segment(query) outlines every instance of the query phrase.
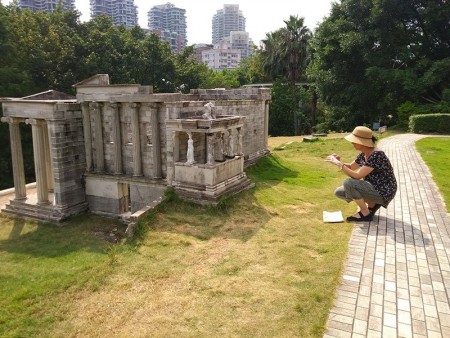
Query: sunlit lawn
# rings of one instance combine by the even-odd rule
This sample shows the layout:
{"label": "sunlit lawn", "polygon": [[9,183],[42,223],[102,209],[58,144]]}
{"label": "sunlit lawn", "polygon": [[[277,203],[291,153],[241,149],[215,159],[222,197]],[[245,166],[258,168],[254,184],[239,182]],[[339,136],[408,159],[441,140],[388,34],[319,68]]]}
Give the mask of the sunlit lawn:
{"label": "sunlit lawn", "polygon": [[435,137],[431,137],[422,139],[416,142],[416,147],[424,160],[432,172],[433,179],[438,186],[439,190],[443,197],[446,205],[447,211],[450,212],[450,137],[441,138]]}
{"label": "sunlit lawn", "polygon": [[346,255],[352,223],[326,224],[322,223],[322,211],[342,210],[344,214],[352,213],[355,207],[341,202],[333,196],[333,191],[342,181],[343,175],[322,159],[332,152],[338,152],[350,160],[355,154],[351,144],[340,139],[324,138],[312,143],[300,142],[302,138],[270,139],[272,153],[246,172],[256,185],[253,189],[223,201],[218,207],[205,207],[182,202],[172,196],[140,225],[137,238],[133,241],[114,245],[95,235],[98,229],[115,227],[114,221],[93,216],[80,216],[61,227],[15,220],[0,216],[0,336],[11,337],[316,337],[322,336]]}

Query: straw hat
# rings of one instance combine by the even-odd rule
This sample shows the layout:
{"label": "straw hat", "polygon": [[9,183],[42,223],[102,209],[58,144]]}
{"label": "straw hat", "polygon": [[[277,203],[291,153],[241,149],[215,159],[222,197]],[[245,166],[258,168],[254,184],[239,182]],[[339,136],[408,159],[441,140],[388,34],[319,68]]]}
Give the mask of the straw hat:
{"label": "straw hat", "polygon": [[366,146],[371,148],[375,147],[372,130],[366,127],[360,126],[359,126],[354,129],[352,133],[346,136],[345,139],[353,143],[355,143]]}

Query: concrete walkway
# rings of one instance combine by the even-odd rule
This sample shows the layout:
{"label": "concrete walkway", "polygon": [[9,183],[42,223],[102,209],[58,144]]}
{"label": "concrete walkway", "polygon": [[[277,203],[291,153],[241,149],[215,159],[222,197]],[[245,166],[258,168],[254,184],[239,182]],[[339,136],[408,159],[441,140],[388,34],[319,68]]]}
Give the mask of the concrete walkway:
{"label": "concrete walkway", "polygon": [[399,186],[396,196],[387,209],[381,208],[373,222],[356,223],[351,236],[348,255],[341,283],[338,289],[334,306],[329,316],[325,337],[450,337],[450,218],[445,209],[443,201],[433,181],[429,170],[416,150],[414,142],[424,136],[412,134],[404,134],[384,139],[378,146],[385,151],[393,164]]}

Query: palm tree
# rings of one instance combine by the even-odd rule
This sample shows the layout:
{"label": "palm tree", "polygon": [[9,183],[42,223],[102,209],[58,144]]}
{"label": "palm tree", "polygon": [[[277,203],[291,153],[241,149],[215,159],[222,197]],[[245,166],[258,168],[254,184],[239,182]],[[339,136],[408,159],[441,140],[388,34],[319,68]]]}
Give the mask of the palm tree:
{"label": "palm tree", "polygon": [[266,33],[266,39],[262,40],[263,48],[260,52],[262,59],[262,64],[264,72],[270,76],[274,79],[280,76],[284,76],[286,73],[286,65],[280,52],[280,44],[282,40],[282,33],[281,29],[274,32]]}
{"label": "palm tree", "polygon": [[307,51],[308,42],[311,36],[311,32],[304,24],[304,17],[290,16],[289,20],[285,21],[286,26],[274,32],[266,34],[266,39],[262,40],[263,46],[261,53],[263,60],[264,71],[271,75],[274,79],[280,76],[284,76],[288,79],[292,93],[291,115],[293,115],[294,129],[294,134],[298,136],[298,127],[297,114],[298,106],[297,83],[305,71],[308,59],[308,49]]}
{"label": "palm tree", "polygon": [[290,16],[289,20],[285,21],[286,27],[282,29],[283,35],[282,33],[283,39],[281,45],[281,51],[284,55],[287,62],[287,76],[291,86],[293,100],[292,101],[292,113],[294,116],[294,134],[298,135],[297,109],[298,105],[297,90],[296,85],[306,68],[308,56],[307,51],[308,40],[311,38],[311,32],[304,24],[304,18],[299,18],[296,16]]}

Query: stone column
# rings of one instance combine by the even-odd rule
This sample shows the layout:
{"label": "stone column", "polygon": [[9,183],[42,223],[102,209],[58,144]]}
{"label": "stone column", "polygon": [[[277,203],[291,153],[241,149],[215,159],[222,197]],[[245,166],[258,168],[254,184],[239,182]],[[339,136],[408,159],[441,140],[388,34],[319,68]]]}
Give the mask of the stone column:
{"label": "stone column", "polygon": [[269,100],[265,101],[264,120],[264,143],[265,149],[268,149],[268,143],[269,117]]}
{"label": "stone column", "polygon": [[217,152],[215,156],[216,160],[222,162],[225,160],[224,153],[225,153],[224,146],[224,133],[223,131],[216,133],[217,148],[216,146]]}
{"label": "stone column", "polygon": [[236,155],[235,148],[235,140],[233,134],[233,129],[230,129],[229,132],[229,155],[230,157],[234,157]]}
{"label": "stone column", "polygon": [[243,142],[242,127],[238,127],[240,128],[237,128],[238,138],[238,147],[237,151],[238,155],[243,155]]}
{"label": "stone column", "polygon": [[120,111],[120,103],[111,103],[110,105],[113,110],[113,118],[112,125],[113,123],[112,132],[112,136],[114,144],[114,153],[115,157],[114,168],[114,174],[123,174],[122,155],[122,147],[121,134]]}
{"label": "stone column", "polygon": [[44,130],[43,132],[44,140],[45,164],[46,163],[47,184],[48,192],[54,192],[54,184],[53,171],[52,160],[50,151],[49,132],[47,123],[46,123],[42,126]]}
{"label": "stone column", "polygon": [[157,179],[162,177],[161,151],[160,133],[159,126],[158,113],[158,109],[152,107],[151,112],[151,124],[152,128],[153,162],[153,178]]}
{"label": "stone column", "polygon": [[8,117],[2,117],[1,121],[9,124],[10,141],[12,162],[13,170],[13,176],[15,191],[15,200],[26,200],[26,186],[24,170],[23,157],[21,140],[19,124],[22,121],[19,119]]}
{"label": "stone column", "polygon": [[180,153],[179,140],[179,132],[175,131],[173,131],[173,159],[174,163],[179,161],[180,160],[179,151]]}
{"label": "stone column", "polygon": [[131,113],[131,120],[133,139],[133,160],[134,172],[133,176],[142,176],[142,166],[141,143],[140,133],[139,116],[139,104],[135,103],[130,103],[129,105]]}
{"label": "stone column", "polygon": [[32,129],[33,149],[36,179],[37,197],[37,205],[43,205],[50,204],[48,196],[48,189],[46,169],[45,152],[45,145],[44,136],[45,130],[44,126],[46,121],[34,119],[26,119],[25,122],[32,125]]}
{"label": "stone column", "polygon": [[207,133],[207,164],[214,164],[214,140],[215,136],[213,133],[209,133],[208,135]]}
{"label": "stone column", "polygon": [[95,142],[96,155],[95,158],[95,170],[98,172],[104,172],[105,167],[104,160],[103,134],[102,125],[102,115],[101,104],[96,102],[91,102],[89,105],[91,111],[94,115],[94,120]]}
{"label": "stone column", "polygon": [[90,113],[89,104],[86,102],[82,102],[81,105],[83,117],[83,127],[85,147],[86,159],[86,169],[88,172],[92,171],[92,139],[91,128]]}

